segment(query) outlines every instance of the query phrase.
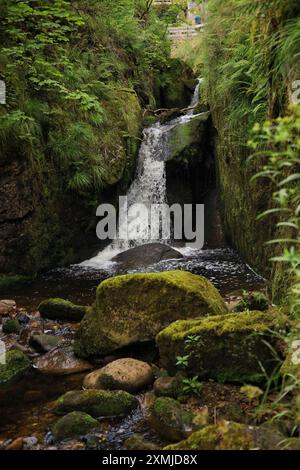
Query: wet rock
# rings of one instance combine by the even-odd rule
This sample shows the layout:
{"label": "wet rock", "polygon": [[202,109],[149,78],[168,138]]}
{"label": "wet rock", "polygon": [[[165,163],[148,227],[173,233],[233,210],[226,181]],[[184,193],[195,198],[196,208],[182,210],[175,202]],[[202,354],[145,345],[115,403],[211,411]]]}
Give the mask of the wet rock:
{"label": "wet rock", "polygon": [[158,445],[153,443],[146,440],[145,439],[143,435],[137,434],[135,434],[130,437],[124,442],[124,447],[128,450],[133,450],[131,451],[140,450],[159,450],[159,446]]}
{"label": "wet rock", "polygon": [[181,391],[181,383],[183,382],[176,377],[171,377],[167,376],[165,377],[159,377],[154,383],[154,392],[156,396],[159,396],[176,398],[180,395]]}
{"label": "wet rock", "polygon": [[269,428],[264,426],[256,427],[238,423],[223,420],[217,424],[208,426],[190,435],[187,439],[176,444],[167,446],[164,450],[250,450],[254,449],[261,450],[280,450],[281,444],[284,440],[284,436],[273,428]]}
{"label": "wet rock", "polygon": [[92,365],[88,362],[84,360],[80,359],[75,356],[73,352],[72,347],[65,347],[63,348],[55,349],[38,358],[34,362],[34,367],[40,372],[44,374],[51,375],[65,375],[74,374],[92,369]]}
{"label": "wet rock", "polygon": [[21,437],[14,439],[8,446],[7,444],[6,450],[22,450],[23,448],[23,438]]}
{"label": "wet rock", "polygon": [[21,326],[18,320],[16,319],[9,319],[3,322],[2,330],[4,334],[19,334],[20,330],[21,330]]}
{"label": "wet rock", "polygon": [[45,318],[56,320],[81,321],[86,312],[86,307],[73,304],[72,302],[63,299],[55,298],[44,300],[39,306],[38,309],[42,317]]}
{"label": "wet rock", "polygon": [[13,300],[9,300],[3,299],[5,300],[0,300],[0,317],[3,316],[7,316],[14,315],[16,311],[16,302]]}
{"label": "wet rock", "polygon": [[211,314],[222,314],[227,312],[227,308],[217,289],[206,278],[183,271],[169,271],[171,272],[140,274],[132,274],[110,278],[102,282],[97,289],[95,308],[88,311],[81,323],[77,336],[77,340],[75,348],[76,354],[82,357],[87,357],[93,355],[105,355],[132,343],[154,340],[156,334],[167,325],[180,318],[193,318]]}
{"label": "wet rock", "polygon": [[151,421],[159,435],[164,439],[175,442],[186,437],[193,432],[196,428],[193,422],[194,416],[193,414],[183,409],[178,401],[168,397],[160,397],[155,400],[152,410],[152,414]]}
{"label": "wet rock", "polygon": [[150,243],[133,248],[125,251],[115,256],[112,260],[119,263],[122,263],[122,267],[127,270],[131,269],[135,269],[157,263],[163,260],[167,260],[174,259],[183,258],[183,255],[178,251],[166,245],[158,243]]}
{"label": "wet rock", "polygon": [[10,350],[5,355],[5,364],[0,364],[0,389],[8,387],[13,384],[20,379],[27,373],[31,366],[31,362],[25,354],[20,351],[14,350]]}
{"label": "wet rock", "polygon": [[30,436],[23,439],[23,446],[24,450],[31,450],[35,448],[35,447],[38,443],[38,439],[34,436]]}
{"label": "wet rock", "polygon": [[[201,378],[208,377],[221,382],[256,383],[265,380],[265,375],[262,370],[261,364],[269,374],[274,371],[277,361],[267,342],[280,352],[281,345],[270,331],[279,331],[284,332],[289,326],[289,319],[278,310],[271,310],[265,313],[261,312],[246,312],[238,314],[231,314],[220,316],[212,316],[202,319],[182,321],[175,322],[157,335],[157,343],[159,348],[162,365],[167,368],[170,374],[177,371],[176,358],[188,354],[188,373],[197,375]],[[186,341],[192,336],[197,339],[191,343]]]}
{"label": "wet rock", "polygon": [[267,297],[264,293],[257,291],[253,291],[255,292],[243,292],[241,300],[238,302],[234,309],[234,311],[238,312],[242,312],[246,310],[261,311],[266,311],[269,307],[269,301]]}
{"label": "wet rock", "polygon": [[141,390],[153,383],[154,379],[151,366],[144,362],[130,358],[125,358],[113,361],[101,369],[92,372],[85,377],[83,387],[89,389],[99,389],[122,390],[133,393]]}
{"label": "wet rock", "polygon": [[17,316],[17,318],[21,325],[26,325],[30,322],[30,318],[26,313],[22,313]]}
{"label": "wet rock", "polygon": [[53,425],[52,429],[52,433],[54,442],[58,442],[65,439],[77,436],[81,436],[86,434],[98,426],[98,421],[90,416],[91,415],[78,411],[74,411],[61,418]]}
{"label": "wet rock", "polygon": [[120,416],[128,414],[136,407],[138,403],[135,397],[124,391],[91,390],[86,390],[84,391],[71,391],[66,393],[57,400],[55,406],[54,411],[58,413],[67,413],[73,411],[83,411],[95,417],[106,416]]}
{"label": "wet rock", "polygon": [[48,352],[57,347],[62,340],[60,337],[46,334],[42,333],[40,334],[36,333],[32,333],[34,334],[30,337],[29,344],[38,351],[41,352]]}

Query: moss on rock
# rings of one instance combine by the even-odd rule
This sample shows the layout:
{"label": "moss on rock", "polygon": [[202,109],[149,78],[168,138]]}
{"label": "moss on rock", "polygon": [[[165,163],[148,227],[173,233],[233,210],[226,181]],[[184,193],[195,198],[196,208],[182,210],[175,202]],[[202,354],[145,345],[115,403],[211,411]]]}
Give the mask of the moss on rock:
{"label": "moss on rock", "polygon": [[203,277],[182,271],[172,271],[160,273],[132,274],[114,277],[104,281],[98,286],[94,308],[89,310],[82,321],[78,334],[75,349],[76,353],[83,357],[106,354],[132,343],[143,341],[153,340],[158,332],[172,322],[180,318],[193,318],[211,314],[222,314],[227,312],[227,308],[219,293],[210,281]]}
{"label": "moss on rock", "polygon": [[30,368],[31,363],[27,356],[23,352],[16,350],[10,350],[5,355],[5,364],[0,363],[0,389],[8,387],[23,377]]}
{"label": "moss on rock", "polygon": [[73,303],[67,300],[62,299],[58,298],[52,298],[44,301],[39,305],[38,309],[42,317],[50,319],[58,320],[81,321],[84,316],[86,312],[86,307],[73,304]]}
{"label": "moss on rock", "polygon": [[63,395],[56,401],[55,412],[60,413],[68,413],[74,411],[81,411],[89,414],[95,417],[106,416],[118,416],[125,415],[133,410],[138,404],[137,399],[132,395],[124,391],[91,390],[83,390],[79,391],[70,391]]}
{"label": "moss on rock", "polygon": [[53,425],[52,429],[52,433],[54,441],[57,442],[69,438],[84,435],[86,434],[94,428],[98,426],[98,421],[87,414],[82,412],[74,411],[61,418]]}
{"label": "moss on rock", "polygon": [[170,441],[177,441],[186,437],[195,430],[195,426],[193,423],[194,415],[191,413],[183,409],[178,401],[169,397],[158,397],[153,404],[151,420],[154,426],[161,437]]}
{"label": "moss on rock", "polygon": [[223,421],[215,425],[210,425],[194,433],[185,440],[173,445],[168,446],[163,450],[249,450],[255,447],[255,442],[252,434],[250,431],[248,426],[242,424],[225,421]]}
{"label": "moss on rock", "polygon": [[3,333],[10,334],[15,333],[13,334],[17,334],[20,332],[21,328],[21,326],[18,320],[16,319],[9,319],[4,322],[3,323],[2,329]]}
{"label": "moss on rock", "polygon": [[[279,310],[270,310],[266,312],[248,312],[218,316],[212,316],[201,319],[191,320],[182,320],[175,322],[157,335],[157,344],[159,348],[162,366],[172,373],[177,372],[176,357],[189,354],[188,370],[190,374],[197,374],[200,378],[207,377],[212,378],[220,382],[245,382],[254,383],[263,381],[265,376],[261,366],[268,372],[272,372],[277,362],[271,349],[267,343],[277,348],[277,338],[272,334],[272,330],[285,330],[289,325],[289,319]],[[200,338],[190,344],[187,351],[186,340],[191,336]]]}

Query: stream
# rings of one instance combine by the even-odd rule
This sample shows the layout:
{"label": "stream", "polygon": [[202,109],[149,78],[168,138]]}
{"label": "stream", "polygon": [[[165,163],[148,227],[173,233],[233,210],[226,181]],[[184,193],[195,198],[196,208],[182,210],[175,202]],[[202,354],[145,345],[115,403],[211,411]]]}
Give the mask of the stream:
{"label": "stream", "polygon": [[[205,276],[218,288],[227,302],[238,296],[241,290],[262,290],[265,286],[265,281],[252,270],[234,250],[222,243],[216,247],[205,246],[202,250],[175,245],[184,257],[177,259],[163,260],[146,266],[128,270],[123,264],[112,261],[113,256],[130,248],[148,243],[147,232],[147,223],[142,229],[138,240],[124,241],[115,240],[110,245],[90,259],[68,268],[55,269],[41,276],[37,279],[2,297],[12,298],[16,301],[20,314],[27,315],[31,324],[38,323],[42,331],[60,336],[70,345],[78,325],[65,322],[40,320],[36,312],[40,302],[50,297],[61,297],[83,305],[91,304],[95,298],[95,289],[101,281],[115,275],[140,272],[159,272],[179,269]],[[51,439],[50,426],[57,418],[51,411],[53,401],[68,390],[81,388],[84,373],[62,376],[40,374],[33,368],[29,375],[10,390],[0,392],[1,415],[0,420],[0,445],[6,445],[7,440],[19,437],[35,437],[38,442],[28,440],[28,448],[55,448]],[[164,125],[156,124],[145,129],[139,156],[136,177],[127,193],[129,209],[132,204],[139,202],[147,205],[166,202],[166,176],[165,165],[170,149],[168,138],[171,129],[196,117],[189,111],[184,115]],[[121,449],[125,439],[134,433],[141,433],[149,440],[160,445],[164,444],[149,423],[147,403],[147,392],[137,396],[141,405],[126,418],[101,419],[99,432],[90,436],[60,445],[66,449],[73,448]],[[132,356],[153,362],[157,360],[153,346],[126,351]],[[8,348],[19,341],[17,335],[5,335],[0,330],[0,339],[4,340]],[[191,102],[192,107],[198,103],[199,82]],[[151,240],[171,245],[174,243],[170,240]],[[233,385],[228,394],[236,392]],[[39,357],[38,353],[32,352],[32,357]]]}

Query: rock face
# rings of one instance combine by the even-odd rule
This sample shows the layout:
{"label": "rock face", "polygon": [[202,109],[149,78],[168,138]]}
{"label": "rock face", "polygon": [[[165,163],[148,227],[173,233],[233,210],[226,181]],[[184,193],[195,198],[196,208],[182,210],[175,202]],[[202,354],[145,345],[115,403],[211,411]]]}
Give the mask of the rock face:
{"label": "rock face", "polygon": [[182,254],[176,250],[166,245],[158,243],[150,243],[133,248],[119,254],[111,260],[122,264],[124,268],[129,269],[133,269],[150,265],[158,262],[164,260],[183,258]]}
{"label": "rock face", "polygon": [[[189,373],[223,382],[259,382],[265,379],[261,364],[267,372],[272,372],[276,364],[276,358],[266,342],[276,348],[276,339],[269,331],[274,330],[284,330],[289,324],[287,317],[278,311],[270,311],[266,312],[248,312],[218,316],[212,316],[202,319],[182,321],[177,321],[158,334],[157,339],[162,364],[171,373],[177,371],[176,360],[177,356],[189,355],[188,364]],[[191,343],[186,341],[190,336],[197,338]]]}
{"label": "rock face", "polygon": [[6,353],[6,364],[0,364],[0,389],[8,387],[23,377],[29,369],[31,365],[30,361],[26,355],[20,351],[15,350],[11,350]]}
{"label": "rock face", "polygon": [[54,441],[57,442],[62,440],[68,438],[85,435],[94,428],[98,426],[98,421],[87,414],[82,412],[72,412],[61,418],[53,425],[52,429],[52,433]]}
{"label": "rock face", "polygon": [[16,302],[13,300],[0,300],[0,316],[11,315],[15,313],[16,309]]}
{"label": "rock face", "polygon": [[76,353],[83,358],[93,355],[103,355],[135,342],[153,340],[158,332],[174,321],[181,318],[193,318],[207,315],[222,314],[227,312],[227,308],[217,289],[206,278],[182,271],[172,271],[168,272],[144,274],[132,274],[114,277],[102,282],[97,289],[95,308],[88,311],[81,323],[75,348]]}
{"label": "rock face", "polygon": [[138,434],[134,434],[127,439],[124,444],[126,450],[138,451],[139,450],[148,450],[152,451],[154,450],[158,450],[158,445],[153,443],[146,440],[145,439],[143,435]]}
{"label": "rock face", "polygon": [[154,387],[153,387],[155,395],[158,396],[177,398],[180,395],[181,391],[181,385],[180,380],[176,377],[171,377],[168,376],[164,377],[159,377],[154,383]]}
{"label": "rock face", "polygon": [[151,367],[147,363],[137,360],[129,358],[122,359],[119,359],[110,363],[101,369],[92,372],[85,377],[83,387],[89,389],[99,389],[122,390],[133,393],[137,392],[151,384],[154,379]]}
{"label": "rock face", "polygon": [[160,436],[170,441],[174,441],[175,442],[186,437],[195,430],[195,426],[193,423],[193,414],[182,409],[180,403],[172,398],[166,397],[160,397],[155,400],[152,410],[152,422]]}
{"label": "rock face", "polygon": [[120,416],[125,415],[132,411],[138,404],[137,400],[135,397],[124,391],[91,390],[86,390],[84,391],[72,391],[68,392],[59,398],[56,403],[55,410],[58,413],[68,413],[74,411],[81,411],[89,414],[95,417],[108,416]]}
{"label": "rock face", "polygon": [[284,436],[275,429],[266,426],[256,427],[224,420],[215,425],[210,425],[192,434],[185,440],[166,447],[164,450],[249,450],[253,449],[270,450],[280,450],[280,442],[283,442]]}
{"label": "rock face", "polygon": [[44,374],[51,375],[68,375],[86,371],[92,369],[92,365],[88,362],[79,358],[75,357],[73,351],[71,347],[66,347],[53,350],[38,358],[36,360],[34,363],[34,367],[40,372]]}
{"label": "rock face", "polygon": [[81,321],[84,316],[86,312],[86,307],[73,304],[72,302],[62,299],[56,298],[48,299],[44,301],[39,305],[38,309],[42,317],[45,318],[56,320]]}

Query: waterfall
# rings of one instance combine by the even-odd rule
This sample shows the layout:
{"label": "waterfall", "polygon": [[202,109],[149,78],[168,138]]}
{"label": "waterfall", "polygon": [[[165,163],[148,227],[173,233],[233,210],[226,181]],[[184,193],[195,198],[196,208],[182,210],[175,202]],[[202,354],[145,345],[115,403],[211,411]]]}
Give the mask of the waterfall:
{"label": "waterfall", "polygon": [[[161,226],[149,226],[148,211],[152,205],[163,204],[167,203],[166,179],[166,162],[170,154],[169,141],[170,132],[174,127],[179,126],[191,120],[198,115],[193,114],[194,108],[197,104],[199,100],[199,91],[202,79],[199,79],[187,112],[183,115],[172,120],[166,124],[155,123],[154,125],[144,129],[142,143],[139,152],[137,169],[135,178],[127,193],[127,200],[128,220],[132,226],[135,226],[135,220],[139,218],[139,232],[137,238],[130,240],[124,240],[116,239],[108,246],[103,250],[98,253],[95,257],[81,263],[82,266],[93,267],[98,267],[110,260],[117,254],[130,248],[152,242],[166,242],[169,240],[155,239],[149,237],[150,229],[152,233],[161,233]],[[140,212],[131,214],[130,209],[137,204],[142,204],[146,209],[145,214]],[[161,219],[157,218],[155,224],[161,225]],[[122,223],[119,227],[119,234],[123,230]]]}

